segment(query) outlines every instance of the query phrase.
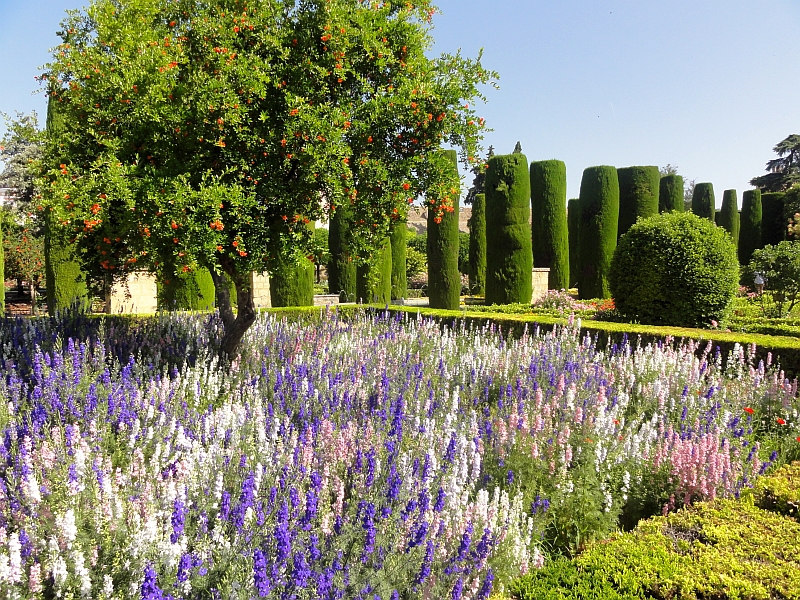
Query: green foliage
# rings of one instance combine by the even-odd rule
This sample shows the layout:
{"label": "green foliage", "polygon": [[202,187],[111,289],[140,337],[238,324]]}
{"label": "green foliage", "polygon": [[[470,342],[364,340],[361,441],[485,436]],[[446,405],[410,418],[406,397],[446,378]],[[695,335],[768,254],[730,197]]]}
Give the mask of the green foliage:
{"label": "green foliage", "polygon": [[306,257],[300,256],[295,257],[290,256],[273,261],[273,269],[269,272],[270,282],[270,292],[271,304],[276,307],[307,306],[313,305],[314,285],[314,263]]}
{"label": "green foliage", "polygon": [[470,232],[469,253],[469,289],[471,294],[478,295],[483,295],[485,291],[486,263],[486,216],[485,193],[475,195],[472,205],[472,213],[468,223]]}
{"label": "green foliage", "polygon": [[406,252],[406,280],[426,271],[427,267],[427,259],[425,254],[417,250],[414,246],[408,245]]}
{"label": "green foliage", "polygon": [[796,521],[800,520],[800,462],[795,462],[783,466],[768,476],[757,478],[751,493],[757,506],[764,509],[792,518]]}
{"label": "green foliage", "polygon": [[735,246],[738,248],[740,229],[740,217],[738,209],[738,202],[736,190],[725,190],[723,193],[723,200],[721,208],[718,214],[719,226],[723,227],[730,234]]}
{"label": "green foliage", "polygon": [[529,303],[532,295],[532,274],[533,262],[529,221],[530,215],[530,182],[527,159],[522,153],[507,155],[498,155],[489,159],[486,181],[486,267],[485,297],[487,304],[504,304],[516,302]]}
{"label": "green foliage", "polygon": [[659,210],[659,198],[661,177],[657,166],[632,166],[623,168],[617,169],[620,196],[619,207],[618,238],[622,235],[640,218],[646,218],[658,214]]}
{"label": "green foliage", "polygon": [[13,210],[20,216],[30,214],[33,208],[31,203],[35,195],[35,187],[36,167],[42,156],[42,133],[39,129],[38,118],[34,111],[27,115],[18,112],[16,118],[12,119],[5,115],[6,131],[0,142],[0,159],[3,163],[3,169],[0,173],[0,188],[7,188],[6,194],[14,198]]}
{"label": "green foliage", "polygon": [[522,577],[511,585],[512,596],[520,600],[547,598],[699,598],[768,600],[774,598],[799,598],[800,592],[800,524],[788,518],[765,511],[746,503],[727,500],[698,505],[664,517],[657,517],[641,522],[633,532],[616,534],[609,540],[595,544],[579,557],[568,562],[562,559]]}
{"label": "green foliage", "polygon": [[470,235],[466,232],[458,232],[459,241],[458,268],[461,275],[469,275],[469,253]]}
{"label": "green foliage", "polygon": [[761,241],[762,245],[775,245],[786,239],[788,222],[785,215],[785,206],[786,194],[781,192],[762,192],[761,198],[762,204],[762,234]]}
{"label": "green foliage", "polygon": [[[434,195],[457,184],[451,169],[437,155],[444,141],[458,147],[462,160],[475,159],[484,126],[474,109],[480,87],[496,77],[476,60],[453,54],[430,59],[432,13],[428,1],[374,5],[357,0],[299,3],[295,0],[254,0],[245,6],[226,0],[200,2],[93,0],[87,9],[70,12],[42,77],[63,118],[61,132],[48,138],[41,187],[63,228],[76,238],[77,247],[92,273],[106,275],[157,263],[225,271],[240,289],[252,272],[281,270],[281,255],[308,254],[312,236],[298,216],[323,221],[332,209],[349,203],[357,233],[351,236],[354,252],[367,251],[388,235],[393,211],[405,215],[409,198],[421,194]],[[254,321],[253,300],[240,297],[236,331],[228,336],[231,319],[223,319],[230,344]]]}
{"label": "green foliage", "polygon": [[173,269],[166,271],[167,277],[161,281],[158,287],[158,305],[160,310],[210,310],[214,308],[215,302],[215,287],[210,272],[206,269],[199,269],[195,272],[178,274]]}
{"label": "green foliage", "polygon": [[391,299],[405,298],[407,295],[407,242],[408,234],[406,222],[403,220],[396,220],[390,232],[391,258],[392,269],[391,278]]}
{"label": "green foliage", "polygon": [[735,246],[726,231],[691,213],[663,213],[637,223],[621,238],[613,259],[609,275],[609,282],[617,310],[623,316],[648,324],[702,327],[724,319],[738,287],[739,272]]}
{"label": "green foliage", "polygon": [[408,239],[408,246],[421,253],[426,255],[427,249],[427,232],[419,233],[418,234],[410,235]]}
{"label": "green foliage", "polygon": [[759,189],[745,191],[743,195],[742,209],[740,219],[740,233],[738,251],[739,262],[744,265],[749,263],[754,251],[762,247],[762,195]]}
{"label": "green foliage", "polygon": [[[431,197],[426,200],[427,209],[427,250],[428,272],[428,291],[430,306],[436,308],[454,309],[459,307],[461,286],[459,267],[459,191],[457,187],[450,188],[444,197]],[[452,168],[457,178],[457,155],[453,149],[442,152],[452,164]]]}
{"label": "green foliage", "polygon": [[348,213],[348,205],[341,205],[331,217],[329,225],[328,242],[330,259],[327,265],[329,292],[334,294],[339,293],[341,301],[353,301],[356,297],[356,264],[354,260],[354,255],[350,248],[351,224],[351,219]]}
{"label": "green foliage", "polygon": [[768,161],[766,166],[767,174],[753,178],[749,183],[765,192],[778,192],[783,191],[800,182],[800,135],[792,134],[777,144],[773,150],[778,154],[779,158]]}
{"label": "green foliage", "polygon": [[549,268],[548,289],[567,289],[570,283],[570,271],[569,238],[566,208],[566,166],[564,162],[556,160],[532,162],[530,168],[532,235],[532,245],[534,268]]}
{"label": "green foliage", "polygon": [[64,239],[53,225],[54,216],[49,213],[46,218],[46,225],[44,241],[45,275],[48,311],[52,316],[57,311],[61,311],[72,307],[77,304],[83,307],[88,305],[88,292],[86,280],[86,276],[78,259],[78,249],[76,245]]}
{"label": "green foliage", "polygon": [[608,272],[617,242],[617,234],[619,214],[619,183],[616,169],[610,165],[585,168],[581,182],[579,204],[579,258],[577,280],[580,299],[611,297],[608,282]]}
{"label": "green foliage", "polygon": [[800,241],[783,241],[775,245],[767,245],[763,248],[754,251],[745,273],[745,281],[751,282],[756,272],[760,273],[765,281],[765,289],[771,291],[777,308],[777,317],[784,317],[794,308],[800,295]]}
{"label": "green foliage", "polygon": [[5,225],[0,219],[0,316],[5,315],[5,264],[4,239],[3,230]]}
{"label": "green foliage", "polygon": [[374,303],[385,306],[391,302],[392,284],[392,249],[390,240],[387,238],[381,241],[376,251],[371,254],[367,259],[358,264],[356,275],[356,293],[357,301],[365,303]]}
{"label": "green foliage", "polygon": [[696,183],[694,189],[692,196],[692,213],[702,218],[709,219],[713,224],[715,215],[715,199],[714,195],[713,184],[709,183]]}
{"label": "green foliage", "polygon": [[580,262],[578,256],[579,248],[580,204],[578,199],[570,199],[568,202],[568,212],[567,210],[568,222],[569,256],[569,270],[570,276],[569,287],[575,286],[577,282]]}
{"label": "green foliage", "polygon": [[682,176],[675,174],[669,174],[661,177],[659,189],[659,212],[669,212],[673,211],[684,212],[684,180]]}

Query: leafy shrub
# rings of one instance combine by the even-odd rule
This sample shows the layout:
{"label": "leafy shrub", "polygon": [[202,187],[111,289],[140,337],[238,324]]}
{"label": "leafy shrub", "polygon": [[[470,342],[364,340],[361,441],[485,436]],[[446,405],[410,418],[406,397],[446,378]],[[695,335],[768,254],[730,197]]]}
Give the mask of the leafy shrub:
{"label": "leafy shrub", "polygon": [[755,484],[753,489],[756,505],[761,508],[800,520],[800,462],[795,462],[790,465],[785,465],[769,476],[758,479]]}
{"label": "leafy shrub", "polygon": [[426,255],[409,244],[406,249],[406,272],[407,280],[410,280],[422,272],[427,273],[427,264]]}
{"label": "leafy shrub", "polygon": [[686,326],[706,326],[712,321],[719,321],[724,318],[738,287],[738,265],[735,246],[725,230],[690,213],[664,213],[638,222],[620,240],[611,262],[609,282],[617,311],[623,316],[648,324]]}
{"label": "leafy shrub", "polygon": [[783,241],[775,245],[768,245],[761,249],[754,251],[744,276],[747,283],[752,286],[755,272],[760,273],[765,281],[765,289],[771,291],[775,302],[776,316],[782,317],[791,312],[800,297],[800,241]]}
{"label": "leafy shrub", "polygon": [[703,504],[663,517],[657,517],[641,522],[633,532],[617,534],[607,541],[594,544],[583,554],[572,561],[558,560],[511,583],[512,597],[522,600],[545,598],[710,598],[721,600],[740,599],[800,598],[800,523],[743,502],[725,500]]}

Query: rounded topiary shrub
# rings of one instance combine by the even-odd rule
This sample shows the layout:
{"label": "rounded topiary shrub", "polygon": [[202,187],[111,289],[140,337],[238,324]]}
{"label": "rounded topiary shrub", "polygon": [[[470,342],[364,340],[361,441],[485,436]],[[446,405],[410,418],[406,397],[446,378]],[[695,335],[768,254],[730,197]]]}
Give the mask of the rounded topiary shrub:
{"label": "rounded topiary shrub", "polygon": [[611,263],[609,275],[609,283],[617,310],[626,318],[649,324],[695,327],[703,327],[724,318],[737,289],[739,276],[736,248],[729,234],[709,221],[690,213],[673,213],[660,214],[641,221],[632,227],[619,241]]}

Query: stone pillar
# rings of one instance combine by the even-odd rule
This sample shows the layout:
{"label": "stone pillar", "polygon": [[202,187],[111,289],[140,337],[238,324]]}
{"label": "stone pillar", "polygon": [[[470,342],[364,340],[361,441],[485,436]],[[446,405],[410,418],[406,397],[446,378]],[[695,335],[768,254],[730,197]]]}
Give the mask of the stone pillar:
{"label": "stone pillar", "polygon": [[271,301],[269,279],[269,275],[266,272],[262,273],[251,273],[251,284],[253,292],[254,303],[256,308],[267,308],[271,307]]}
{"label": "stone pillar", "polygon": [[547,294],[549,274],[550,268],[534,268],[532,271],[532,303]]}

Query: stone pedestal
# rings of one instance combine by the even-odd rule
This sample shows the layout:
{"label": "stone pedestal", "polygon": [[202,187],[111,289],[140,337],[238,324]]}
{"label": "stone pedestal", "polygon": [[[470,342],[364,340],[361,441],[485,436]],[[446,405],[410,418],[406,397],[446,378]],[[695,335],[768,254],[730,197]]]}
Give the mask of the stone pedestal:
{"label": "stone pedestal", "polygon": [[157,312],[157,289],[155,275],[145,272],[129,273],[124,281],[116,282],[107,294],[105,312],[109,314],[144,314]]}
{"label": "stone pedestal", "polygon": [[546,295],[548,290],[549,268],[534,268],[532,272],[532,303]]}

